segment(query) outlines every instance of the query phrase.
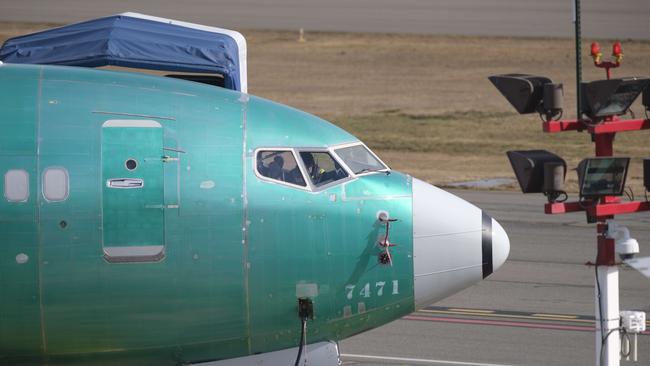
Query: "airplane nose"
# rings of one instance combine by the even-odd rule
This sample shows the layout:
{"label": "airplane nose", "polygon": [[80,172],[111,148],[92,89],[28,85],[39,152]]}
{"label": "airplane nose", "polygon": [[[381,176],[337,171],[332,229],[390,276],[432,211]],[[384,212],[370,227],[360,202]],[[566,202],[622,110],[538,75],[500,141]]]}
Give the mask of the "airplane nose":
{"label": "airplane nose", "polygon": [[419,309],[472,285],[496,271],[507,259],[510,247],[508,236],[500,224],[477,207],[454,195],[422,181],[413,179],[413,236],[415,307]]}
{"label": "airplane nose", "polygon": [[504,229],[496,220],[492,219],[492,247],[493,267],[493,271],[495,271],[503,265],[507,259],[510,249],[510,243],[507,234]]}

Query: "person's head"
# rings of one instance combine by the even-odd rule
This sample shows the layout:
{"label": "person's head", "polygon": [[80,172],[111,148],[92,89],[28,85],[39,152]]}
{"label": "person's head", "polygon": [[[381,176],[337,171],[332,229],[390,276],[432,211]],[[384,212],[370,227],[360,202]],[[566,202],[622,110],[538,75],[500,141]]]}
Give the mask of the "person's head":
{"label": "person's head", "polygon": [[303,161],[305,165],[308,169],[312,168],[315,164],[313,156],[311,153],[303,153],[302,156]]}
{"label": "person's head", "polygon": [[277,155],[276,155],[273,160],[276,165],[280,168],[282,168],[284,164],[284,160],[281,156]]}

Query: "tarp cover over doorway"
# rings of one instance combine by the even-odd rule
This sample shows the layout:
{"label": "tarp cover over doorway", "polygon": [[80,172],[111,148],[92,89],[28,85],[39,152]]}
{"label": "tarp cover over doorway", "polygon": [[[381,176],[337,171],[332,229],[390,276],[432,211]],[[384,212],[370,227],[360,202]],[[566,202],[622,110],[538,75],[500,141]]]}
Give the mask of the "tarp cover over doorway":
{"label": "tarp cover over doorway", "polygon": [[246,41],[239,32],[134,13],[124,13],[117,15],[82,22],[9,39],[4,44],[0,50],[0,61],[8,63],[20,63],[99,67],[109,65],[145,69],[199,73],[215,73],[223,76],[226,88],[241,91],[247,93]]}

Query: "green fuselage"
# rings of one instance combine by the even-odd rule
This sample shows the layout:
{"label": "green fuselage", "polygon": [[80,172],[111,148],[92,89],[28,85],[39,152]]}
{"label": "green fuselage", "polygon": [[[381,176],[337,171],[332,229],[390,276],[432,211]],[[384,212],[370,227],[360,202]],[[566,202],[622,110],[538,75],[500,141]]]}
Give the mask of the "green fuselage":
{"label": "green fuselage", "polygon": [[[313,298],[316,317],[309,323],[309,341],[338,340],[399,318],[413,310],[412,179],[397,172],[360,175],[317,191],[278,184],[255,175],[255,150],[262,148],[323,148],[359,140],[322,119],[269,101],[215,87],[159,77],[75,68],[0,64],[0,162],[0,190],[6,193],[0,200],[0,364],[105,363],[168,365],[223,359],[297,346],[301,324],[297,315],[297,296]],[[376,218],[381,210],[400,220],[390,226],[392,265],[378,264],[378,241],[386,229]],[[26,173],[28,183],[26,200],[6,189],[7,181]],[[137,188],[112,189],[112,184],[142,184]],[[137,161],[135,169],[128,169],[127,160]]]}

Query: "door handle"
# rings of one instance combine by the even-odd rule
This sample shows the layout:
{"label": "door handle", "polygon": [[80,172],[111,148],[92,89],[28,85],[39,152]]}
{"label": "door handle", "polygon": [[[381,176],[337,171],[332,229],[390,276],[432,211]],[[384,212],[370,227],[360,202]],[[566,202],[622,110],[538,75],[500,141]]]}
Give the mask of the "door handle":
{"label": "door handle", "polygon": [[129,189],[137,188],[141,188],[145,185],[143,179],[137,178],[116,178],[112,179],[109,179],[106,184],[108,188]]}

